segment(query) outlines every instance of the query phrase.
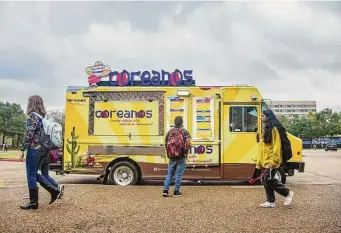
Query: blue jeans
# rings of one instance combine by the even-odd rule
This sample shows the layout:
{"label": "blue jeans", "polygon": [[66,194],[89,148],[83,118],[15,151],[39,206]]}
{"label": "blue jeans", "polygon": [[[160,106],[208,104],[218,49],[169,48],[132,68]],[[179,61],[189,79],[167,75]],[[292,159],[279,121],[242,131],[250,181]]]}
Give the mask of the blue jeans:
{"label": "blue jeans", "polygon": [[58,182],[57,184],[56,180],[49,176],[49,165],[48,163],[44,161],[41,165],[40,168],[43,178],[44,177],[54,186],[57,188],[58,188]]}
{"label": "blue jeans", "polygon": [[176,159],[178,160],[173,159],[169,159],[168,169],[168,173],[166,179],[164,183],[164,190],[169,190],[170,185],[171,185],[172,178],[176,173],[175,182],[175,186],[174,190],[175,192],[180,190],[180,188],[182,180],[182,176],[185,170],[186,166],[186,158],[181,158],[183,159]]}
{"label": "blue jeans", "polygon": [[46,154],[38,150],[32,149],[31,148],[27,150],[26,161],[26,169],[28,188],[31,189],[37,189],[37,182],[41,183],[42,182],[49,183],[51,182],[42,175],[38,173],[38,170],[44,162]]}
{"label": "blue jeans", "polygon": [[26,169],[28,188],[31,189],[36,189],[37,187],[37,172],[39,167],[40,167],[41,157],[43,156],[41,152],[37,150],[29,148],[28,150],[27,148],[26,163]]}

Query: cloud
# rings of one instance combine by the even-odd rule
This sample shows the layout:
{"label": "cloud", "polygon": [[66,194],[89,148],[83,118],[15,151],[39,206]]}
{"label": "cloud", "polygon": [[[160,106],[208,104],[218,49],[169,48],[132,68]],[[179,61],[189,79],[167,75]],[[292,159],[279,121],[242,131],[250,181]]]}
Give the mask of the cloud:
{"label": "cloud", "polygon": [[0,47],[0,81],[7,84],[0,85],[0,98],[24,104],[27,97],[32,93],[40,93],[50,108],[63,107],[66,85],[88,85],[84,68],[99,60],[115,69],[141,70],[162,69],[172,70],[176,68],[193,70],[198,85],[229,85],[237,83],[246,83],[257,86],[265,97],[274,100],[316,100],[319,109],[329,107],[341,111],[341,104],[339,100],[341,67],[341,4],[337,2],[212,2],[39,2],[32,3],[0,2],[0,29],[2,33]]}

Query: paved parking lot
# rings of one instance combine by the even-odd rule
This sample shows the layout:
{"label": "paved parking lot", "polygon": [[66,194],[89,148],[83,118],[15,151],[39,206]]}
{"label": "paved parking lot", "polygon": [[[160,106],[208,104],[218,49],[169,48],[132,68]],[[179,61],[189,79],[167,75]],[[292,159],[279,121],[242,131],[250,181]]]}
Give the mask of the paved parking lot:
{"label": "paved parking lot", "polygon": [[48,206],[48,195],[44,190],[40,190],[40,208],[36,211],[24,211],[19,209],[19,205],[27,202],[20,197],[27,192],[25,177],[24,163],[6,162],[0,162],[0,203],[1,207],[0,216],[0,232],[205,232],[209,231],[216,232],[319,232],[341,232],[341,152],[305,151],[306,173],[296,173],[294,177],[288,177],[288,186],[295,192],[293,209],[283,208],[283,198],[278,196],[276,209],[261,209],[257,206],[264,200],[264,192],[261,186],[239,186],[219,185],[197,186],[185,185],[182,190],[185,195],[181,198],[161,198],[162,187],[158,184],[151,184],[129,187],[122,187],[107,185],[102,185],[92,176],[78,176],[74,175],[56,176],[59,182],[66,184],[66,192],[64,198],[53,204]]}

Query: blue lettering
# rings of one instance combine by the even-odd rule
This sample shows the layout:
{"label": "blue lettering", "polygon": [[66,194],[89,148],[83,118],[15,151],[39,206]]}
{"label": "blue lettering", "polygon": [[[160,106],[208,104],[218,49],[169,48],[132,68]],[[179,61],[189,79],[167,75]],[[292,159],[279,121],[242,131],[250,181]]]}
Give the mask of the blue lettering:
{"label": "blue lettering", "polygon": [[151,75],[149,71],[144,71],[141,76],[141,85],[144,86],[150,86],[150,77]]}
{"label": "blue lettering", "polygon": [[117,112],[117,117],[119,118],[123,118],[123,112],[124,111],[120,110],[118,111]]}
{"label": "blue lettering", "polygon": [[101,111],[97,111],[96,110],[95,115],[97,118],[101,118]]}
{"label": "blue lettering", "polygon": [[141,72],[139,71],[137,72],[133,72],[131,73],[130,82],[130,86],[134,86],[134,76],[140,76]]}
{"label": "blue lettering", "polygon": [[160,80],[161,82],[160,77],[160,73],[155,71],[152,71],[153,76],[151,80],[151,85],[154,86],[160,86]]}
{"label": "blue lettering", "polygon": [[212,154],[213,150],[213,146],[209,145],[206,146],[202,145],[198,145],[200,146],[195,147],[197,146],[191,146],[190,150],[190,154]]}
{"label": "blue lettering", "polygon": [[191,86],[195,84],[195,81],[192,76],[193,70],[184,70],[182,73],[178,68],[172,73],[162,70],[159,72],[154,70],[150,71],[142,71],[130,72],[124,69],[122,72],[114,71],[109,74],[109,81],[101,81],[97,84],[100,86],[104,86],[108,85],[113,86],[169,86]]}
{"label": "blue lettering", "polygon": [[213,152],[213,148],[212,147],[214,146],[206,146],[206,151],[207,149],[206,154],[211,154]]}
{"label": "blue lettering", "polygon": [[109,82],[111,86],[114,86],[113,77],[116,76],[116,78],[119,74],[119,72],[115,71],[113,73],[112,71],[109,75]]}
{"label": "blue lettering", "polygon": [[184,75],[183,79],[184,77],[183,83],[185,86],[189,86],[192,85],[193,80],[192,73],[194,71],[190,70],[184,70]]}
{"label": "blue lettering", "polygon": [[[162,79],[162,85],[165,85],[165,81],[168,80],[168,84],[169,86],[169,81],[171,76],[170,73],[163,70],[161,71]],[[167,79],[165,79],[165,76],[167,76]]]}
{"label": "blue lettering", "polygon": [[152,118],[153,114],[152,110],[142,110],[138,111],[130,110],[117,110],[119,111],[113,110],[110,111],[106,110],[102,110],[104,111],[99,110],[94,112],[96,113],[95,114],[96,118],[113,118],[113,117],[115,114],[117,118]]}
{"label": "blue lettering", "polygon": [[152,116],[152,110],[147,110],[146,113],[146,118],[151,118]]}

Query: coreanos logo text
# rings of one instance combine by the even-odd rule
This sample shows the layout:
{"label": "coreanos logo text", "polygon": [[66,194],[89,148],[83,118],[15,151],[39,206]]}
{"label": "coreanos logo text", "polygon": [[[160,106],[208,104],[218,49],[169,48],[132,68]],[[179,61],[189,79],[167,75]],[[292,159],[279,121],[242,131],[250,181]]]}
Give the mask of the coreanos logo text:
{"label": "coreanos logo text", "polygon": [[152,110],[142,110],[138,111],[130,110],[97,110],[99,111],[95,111],[95,114],[96,118],[111,118],[115,117],[120,118],[125,118],[129,119],[134,118],[152,118],[153,112],[152,114]]}

